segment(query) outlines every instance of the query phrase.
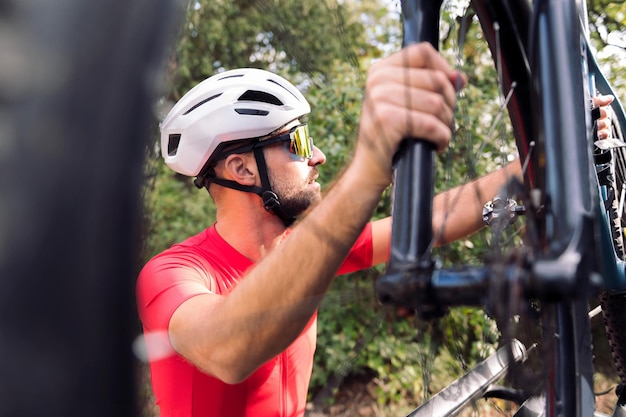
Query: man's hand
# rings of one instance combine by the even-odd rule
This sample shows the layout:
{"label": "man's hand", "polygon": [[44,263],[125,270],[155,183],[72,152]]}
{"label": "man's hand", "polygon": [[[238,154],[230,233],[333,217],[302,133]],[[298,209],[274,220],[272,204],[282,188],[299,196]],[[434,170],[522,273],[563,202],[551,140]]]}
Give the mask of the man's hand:
{"label": "man's hand", "polygon": [[609,111],[608,107],[615,98],[611,95],[605,95],[603,96],[597,96],[592,99],[594,107],[600,107],[600,117],[597,121],[597,136],[599,140],[611,138],[611,120],[609,116]]}
{"label": "man's hand", "polygon": [[361,117],[358,143],[354,162],[358,164],[366,181],[384,188],[391,182],[392,166],[392,158],[397,151],[400,143],[405,138],[419,138],[432,142],[439,151],[443,150],[451,140],[456,96],[456,92],[465,85],[466,79],[459,71],[452,69],[439,53],[428,42],[409,46],[394,54],[373,64],[368,73],[365,96]]}

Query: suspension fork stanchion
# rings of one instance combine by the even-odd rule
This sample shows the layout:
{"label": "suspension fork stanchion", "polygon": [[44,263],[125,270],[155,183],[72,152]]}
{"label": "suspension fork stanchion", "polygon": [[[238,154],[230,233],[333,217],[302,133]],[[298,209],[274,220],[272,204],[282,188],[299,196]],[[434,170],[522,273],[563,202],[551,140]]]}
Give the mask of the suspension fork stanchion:
{"label": "suspension fork stanchion", "polygon": [[[406,138],[403,143],[396,157],[393,204],[393,216],[391,254],[386,273],[377,283],[377,293],[381,302],[410,307],[417,307],[419,303],[416,297],[425,298],[425,291],[429,286],[434,266],[431,254],[432,228],[432,206],[434,187],[434,146],[428,142],[417,138]],[[403,47],[413,43],[427,41],[438,50],[439,38],[439,19],[442,0],[402,0],[402,6],[404,35]]]}

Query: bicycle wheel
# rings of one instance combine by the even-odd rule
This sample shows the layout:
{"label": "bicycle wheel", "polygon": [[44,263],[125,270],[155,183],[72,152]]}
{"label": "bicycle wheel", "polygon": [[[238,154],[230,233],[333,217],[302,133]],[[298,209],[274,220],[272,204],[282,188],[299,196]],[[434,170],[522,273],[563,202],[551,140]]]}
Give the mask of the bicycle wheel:
{"label": "bicycle wheel", "polygon": [[161,68],[177,12],[175,2],[114,1],[103,4],[68,0],[34,1],[5,1],[0,8],[0,104],[2,225],[0,235],[0,275],[3,283],[0,295],[0,410],[1,416],[135,416],[131,346],[134,319],[133,285],[138,257],[142,164],[151,116],[151,105],[158,89],[153,76]]}
{"label": "bicycle wheel", "polygon": [[[586,14],[585,2],[577,2],[577,8],[557,2],[535,2],[536,14],[527,50],[534,74],[548,74],[545,78],[535,77],[534,82],[541,93],[534,96],[533,102],[542,104],[534,118],[548,122],[535,128],[533,136],[539,138],[535,157],[529,159],[529,166],[536,171],[526,173],[527,184],[538,186],[545,195],[542,218],[533,217],[526,226],[535,232],[535,240],[528,241],[537,258],[552,257],[565,247],[561,239],[567,235],[573,236],[575,231],[564,224],[559,224],[560,216],[567,218],[579,217],[582,231],[593,220],[593,204],[605,206],[610,225],[599,224],[601,239],[597,242],[605,242],[602,255],[609,267],[593,262],[581,267],[578,277],[601,273],[605,276],[608,288],[623,287],[624,234],[623,221],[623,196],[620,192],[623,186],[623,143],[611,151],[609,191],[604,200],[599,200],[594,189],[597,185],[594,178],[589,182],[577,180],[554,185],[554,178],[562,178],[572,171],[566,168],[552,168],[562,166],[553,158],[563,158],[567,153],[564,139],[548,139],[548,135],[560,131],[553,121],[555,108],[560,109],[562,103],[571,103],[571,91],[577,91],[577,107],[583,110],[587,94],[587,79],[603,78],[602,94],[614,94],[600,73],[595,62],[585,63],[588,56],[593,62],[593,55],[588,52],[584,34],[578,31],[578,20],[585,25],[588,20]],[[593,285],[583,279],[584,290],[578,293],[582,300],[549,306],[546,302],[542,316],[545,338],[552,356],[548,356],[552,377],[563,380],[554,387],[562,387],[555,394],[561,398],[548,406],[548,411],[567,416],[578,411],[582,416],[592,411],[589,406],[592,402],[592,354],[585,298],[593,293]],[[601,296],[607,330],[615,365],[619,375],[624,381],[624,342],[619,323],[623,323],[626,299],[622,293],[615,294],[608,291]],[[568,27],[565,38],[579,40],[580,46],[574,41],[569,44],[572,55],[558,52],[560,64],[552,61],[548,51],[557,52],[564,37],[548,46],[550,39],[556,39],[557,25]],[[595,172],[588,149],[580,148],[569,157],[580,160],[580,176],[585,177],[587,171]],[[617,99],[613,105],[614,137],[622,139],[620,124],[625,123],[622,108]],[[591,140],[588,127],[580,126],[564,136],[576,134],[581,138],[587,138],[587,148]],[[485,17],[484,10],[480,22],[487,27],[502,18],[492,14]],[[584,70],[581,75],[568,69],[576,67],[582,56]],[[587,245],[583,252],[594,257],[593,245]],[[571,107],[564,112],[556,111],[557,119],[571,113]],[[567,399],[578,398],[576,408]],[[579,112],[580,121],[589,115]],[[612,238],[604,238],[609,231]],[[593,233],[588,233],[587,238],[593,238]],[[558,334],[559,338],[552,338],[552,334]],[[579,189],[575,188],[582,183],[586,183]],[[556,84],[558,88],[548,92]],[[500,50],[508,47],[503,43]],[[611,259],[614,252],[617,260]],[[582,200],[576,193],[582,193]],[[565,240],[571,246],[572,240]],[[525,150],[522,142],[521,153]]]}

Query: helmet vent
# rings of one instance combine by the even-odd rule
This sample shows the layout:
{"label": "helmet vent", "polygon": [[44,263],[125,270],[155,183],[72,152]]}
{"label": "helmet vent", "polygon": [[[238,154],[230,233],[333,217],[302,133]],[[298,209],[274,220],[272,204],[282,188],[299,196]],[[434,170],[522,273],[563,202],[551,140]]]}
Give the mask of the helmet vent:
{"label": "helmet vent", "polygon": [[219,94],[214,95],[197,103],[183,113],[183,115],[187,115],[188,114],[200,106],[220,96],[223,93],[219,93]]}
{"label": "helmet vent", "polygon": [[299,101],[301,100],[288,88],[284,86],[275,80],[269,79],[267,81],[279,86],[285,90],[293,96]]}
{"label": "helmet vent", "polygon": [[175,156],[177,152],[179,146],[181,135],[182,134],[171,134],[169,135],[168,148],[168,156]]}
{"label": "helmet vent", "polygon": [[244,76],[244,74],[232,74],[234,75],[229,75],[219,78],[219,82],[220,81],[227,79],[234,78],[239,78]]}
{"label": "helmet vent", "polygon": [[253,101],[267,103],[281,106],[284,104],[277,97],[271,94],[262,91],[252,90],[248,90],[238,98],[239,101]]}
{"label": "helmet vent", "polygon": [[264,116],[267,116],[269,113],[269,111],[256,109],[244,108],[239,108],[234,110],[239,114],[244,115]]}

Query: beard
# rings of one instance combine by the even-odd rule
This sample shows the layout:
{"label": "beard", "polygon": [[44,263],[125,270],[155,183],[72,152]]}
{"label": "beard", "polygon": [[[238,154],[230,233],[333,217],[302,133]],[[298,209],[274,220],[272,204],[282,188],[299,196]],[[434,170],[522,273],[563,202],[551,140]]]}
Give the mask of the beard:
{"label": "beard", "polygon": [[316,194],[301,192],[299,195],[296,195],[285,197],[278,194],[279,199],[281,207],[290,215],[294,217],[299,217],[310,208],[313,204],[319,200],[319,196]]}
{"label": "beard", "polygon": [[270,176],[270,184],[273,191],[278,196],[281,207],[291,216],[296,217],[300,216],[321,199],[319,191],[306,186],[314,179],[317,174],[317,170],[312,170],[304,184],[300,183],[291,183],[275,184]]}

